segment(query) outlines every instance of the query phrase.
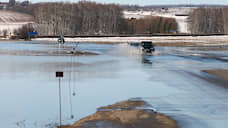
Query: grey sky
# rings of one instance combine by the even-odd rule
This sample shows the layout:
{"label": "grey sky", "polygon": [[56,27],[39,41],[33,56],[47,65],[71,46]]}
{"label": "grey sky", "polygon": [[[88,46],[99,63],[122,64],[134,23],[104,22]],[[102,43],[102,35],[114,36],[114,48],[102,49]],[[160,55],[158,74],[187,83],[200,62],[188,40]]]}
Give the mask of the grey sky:
{"label": "grey sky", "polygon": [[[144,5],[156,5],[167,4],[165,5],[170,4],[223,4],[228,5],[228,0],[89,0],[91,1],[95,1],[101,3],[115,3],[124,4],[128,4],[135,5],[133,4]],[[79,0],[29,0],[34,3],[35,2],[44,2],[49,1],[53,2],[54,1],[58,1],[73,2],[73,1],[77,2]],[[1,1],[9,1],[7,0],[0,0]],[[24,1],[22,0],[16,0],[19,1]]]}

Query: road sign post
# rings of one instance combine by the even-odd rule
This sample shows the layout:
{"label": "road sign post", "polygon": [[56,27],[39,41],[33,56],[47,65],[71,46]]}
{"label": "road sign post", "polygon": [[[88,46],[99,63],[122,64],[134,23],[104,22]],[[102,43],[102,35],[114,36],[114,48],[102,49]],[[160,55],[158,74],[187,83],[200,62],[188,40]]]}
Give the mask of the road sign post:
{"label": "road sign post", "polygon": [[61,108],[61,84],[60,86],[61,82],[61,78],[63,77],[63,72],[58,72],[60,71],[56,72],[56,77],[59,78],[59,117],[60,115],[59,120],[59,126],[60,124],[59,128],[61,128],[62,125],[61,120],[62,122],[61,115],[62,117]]}

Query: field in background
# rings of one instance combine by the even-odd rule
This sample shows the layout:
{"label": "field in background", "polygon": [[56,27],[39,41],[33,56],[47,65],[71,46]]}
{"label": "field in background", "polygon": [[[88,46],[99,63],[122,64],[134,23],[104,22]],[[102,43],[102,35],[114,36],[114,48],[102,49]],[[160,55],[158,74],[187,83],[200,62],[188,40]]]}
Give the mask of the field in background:
{"label": "field in background", "polygon": [[13,34],[14,30],[19,28],[26,24],[31,23],[35,22],[34,21],[33,17],[29,15],[22,13],[13,12],[9,11],[0,10],[0,36],[3,36],[4,34],[4,33],[8,35],[9,33]]}

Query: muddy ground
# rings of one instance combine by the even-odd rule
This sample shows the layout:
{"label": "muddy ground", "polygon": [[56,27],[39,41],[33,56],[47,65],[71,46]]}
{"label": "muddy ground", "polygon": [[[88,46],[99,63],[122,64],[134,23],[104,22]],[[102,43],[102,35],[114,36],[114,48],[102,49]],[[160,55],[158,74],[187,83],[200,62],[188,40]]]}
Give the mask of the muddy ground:
{"label": "muddy ground", "polygon": [[225,80],[228,80],[228,69],[219,69],[215,70],[205,70],[204,72],[208,73],[215,76]]}
{"label": "muddy ground", "polygon": [[226,89],[228,89],[228,83],[227,85],[228,81],[228,69],[217,69],[213,70],[206,70],[202,71],[212,76],[214,77],[206,77],[202,79],[205,79],[210,82],[215,84],[216,85],[220,86]]}
{"label": "muddy ground", "polygon": [[149,105],[143,101],[124,101],[114,104],[115,105],[110,105],[106,107],[102,107],[98,109],[96,113],[81,120],[70,126],[64,126],[61,128],[89,128],[87,127],[94,128],[177,128],[177,122],[168,117],[162,114],[157,113],[151,109],[147,109],[145,108]]}

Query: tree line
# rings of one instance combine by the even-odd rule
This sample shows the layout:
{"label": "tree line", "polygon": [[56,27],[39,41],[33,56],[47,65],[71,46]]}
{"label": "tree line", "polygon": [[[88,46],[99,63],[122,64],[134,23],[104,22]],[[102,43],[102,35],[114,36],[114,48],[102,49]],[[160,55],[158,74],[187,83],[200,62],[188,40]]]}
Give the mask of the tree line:
{"label": "tree line", "polygon": [[28,9],[28,13],[34,16],[35,22],[34,28],[41,36],[54,35],[102,35],[125,34],[141,34],[164,33],[168,33],[173,32],[177,30],[177,24],[175,20],[171,18],[155,17],[152,16],[139,19],[132,18],[128,19],[123,18],[122,8],[118,5],[114,4],[101,4],[93,2],[81,1],[77,3],[65,3],[61,2],[53,3],[39,3],[31,5],[27,7],[16,7],[11,9],[26,12]]}
{"label": "tree line", "polygon": [[78,2],[77,4],[63,3],[49,3],[41,4],[37,5],[37,7],[34,11],[35,22],[37,23],[36,29],[38,30],[40,34],[47,35],[58,35],[62,34],[67,35],[71,35],[94,34],[115,34],[120,33],[120,28],[122,13],[120,7],[116,5],[112,4],[105,5],[92,2],[85,2],[81,1],[83,2]]}
{"label": "tree line", "polygon": [[125,19],[123,23],[123,33],[132,34],[145,34],[162,33],[172,33],[176,32],[178,26],[176,20],[172,18],[168,18],[155,16],[148,16],[148,17],[137,19],[131,18],[133,19]]}
{"label": "tree line", "polygon": [[215,8],[209,7],[211,8],[200,8],[196,9],[190,13],[189,18],[189,29],[190,29],[192,33],[197,34],[206,33],[206,34],[210,33],[214,33],[227,34],[228,32],[228,7],[213,7]]}

